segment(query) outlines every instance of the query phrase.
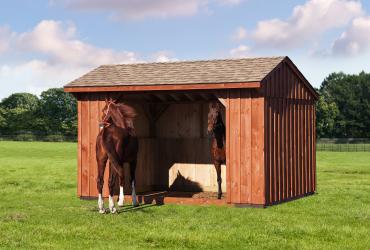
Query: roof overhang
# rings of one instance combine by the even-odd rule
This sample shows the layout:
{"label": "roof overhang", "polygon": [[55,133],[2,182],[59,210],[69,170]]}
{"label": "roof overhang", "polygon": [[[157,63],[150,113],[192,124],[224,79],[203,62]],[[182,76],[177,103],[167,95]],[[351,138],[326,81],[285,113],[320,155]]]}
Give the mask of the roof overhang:
{"label": "roof overhang", "polygon": [[105,86],[65,86],[64,89],[65,92],[75,93],[96,92],[119,92],[117,91],[125,92],[129,92],[138,91],[136,92],[145,91],[175,91],[198,90],[205,90],[228,89],[233,89],[256,88],[261,88],[261,82],[242,82],[236,83],[225,83],[203,84],[177,84],[155,85],[127,85]]}

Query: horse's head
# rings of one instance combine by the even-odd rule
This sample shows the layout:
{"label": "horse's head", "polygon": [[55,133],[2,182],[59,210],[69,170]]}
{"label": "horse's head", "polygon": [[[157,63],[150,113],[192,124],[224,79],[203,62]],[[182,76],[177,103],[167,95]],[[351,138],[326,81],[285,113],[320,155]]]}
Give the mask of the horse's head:
{"label": "horse's head", "polygon": [[208,123],[208,128],[207,126],[208,133],[212,133],[216,125],[220,122],[222,122],[221,109],[221,105],[217,102],[213,102],[209,104]]}
{"label": "horse's head", "polygon": [[113,100],[112,98],[105,100],[106,104],[102,111],[103,112],[102,119],[102,124],[107,125],[113,123],[115,126],[123,128],[133,127],[132,124],[132,119],[137,116],[135,110],[131,107],[122,103],[118,103],[117,100]]}

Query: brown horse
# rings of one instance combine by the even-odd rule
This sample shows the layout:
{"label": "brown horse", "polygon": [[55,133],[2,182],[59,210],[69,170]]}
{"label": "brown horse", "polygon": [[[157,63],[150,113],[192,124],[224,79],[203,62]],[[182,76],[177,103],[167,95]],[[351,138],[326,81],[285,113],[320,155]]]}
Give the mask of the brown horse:
{"label": "brown horse", "polygon": [[222,190],[221,186],[222,182],[221,173],[221,164],[226,164],[225,143],[226,138],[225,133],[225,126],[222,119],[221,110],[221,105],[217,102],[209,104],[208,123],[208,133],[213,135],[211,146],[211,157],[217,173],[218,191],[218,199],[221,199],[222,195]]}
{"label": "brown horse", "polygon": [[107,161],[109,158],[109,209],[111,213],[115,213],[116,211],[113,198],[115,182],[117,177],[119,178],[120,192],[118,203],[119,206],[123,206],[124,202],[124,194],[123,190],[124,182],[124,173],[123,164],[127,162],[130,166],[130,180],[132,188],[132,201],[134,206],[138,206],[135,190],[135,173],[137,160],[138,146],[138,141],[133,124],[133,118],[135,118],[136,114],[135,110],[131,107],[122,103],[117,103],[111,99],[106,101],[106,104],[103,110],[102,122],[100,124],[101,129],[97,137],[96,144],[96,156],[98,168],[97,188],[99,194],[98,205],[100,213],[105,213],[104,204],[102,196],[102,192],[104,181],[104,173]]}

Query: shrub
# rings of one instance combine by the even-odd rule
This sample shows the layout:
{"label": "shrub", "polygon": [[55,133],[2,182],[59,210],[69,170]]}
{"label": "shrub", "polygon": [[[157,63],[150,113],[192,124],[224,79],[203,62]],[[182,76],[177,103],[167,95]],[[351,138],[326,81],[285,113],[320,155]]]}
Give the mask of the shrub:
{"label": "shrub", "polygon": [[36,139],[35,135],[28,133],[24,134],[19,134],[14,137],[14,140],[17,141],[35,141]]}
{"label": "shrub", "polygon": [[65,141],[65,139],[63,135],[59,134],[54,134],[56,135],[50,135],[46,136],[44,140],[50,142],[61,142]]}

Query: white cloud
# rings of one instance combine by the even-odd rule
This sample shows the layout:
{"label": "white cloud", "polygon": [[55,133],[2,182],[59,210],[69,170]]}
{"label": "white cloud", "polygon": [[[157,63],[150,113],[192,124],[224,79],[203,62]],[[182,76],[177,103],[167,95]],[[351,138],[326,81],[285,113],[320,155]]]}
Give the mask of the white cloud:
{"label": "white cloud", "polygon": [[332,49],[332,54],[349,55],[357,55],[361,53],[366,52],[370,50],[370,16],[366,17],[361,17],[354,19],[349,27],[341,35],[334,43]]}
{"label": "white cloud", "polygon": [[55,0],[65,4],[69,9],[91,11],[106,11],[111,12],[114,18],[121,19],[135,19],[137,20],[147,18],[162,18],[182,16],[190,16],[195,14],[208,3],[208,0],[185,0],[187,1],[179,0],[138,0],[134,1],[130,0],[74,0]]}
{"label": "white cloud", "polygon": [[76,66],[97,66],[102,64],[135,62],[136,58],[134,53],[125,51],[121,52],[114,51],[110,49],[100,48],[94,46],[77,39],[76,36],[76,28],[73,24],[65,25],[60,22],[52,20],[44,20],[39,23],[32,31],[23,33],[18,36],[18,46],[28,51],[43,53],[48,59],[49,63],[56,64],[63,63]]}
{"label": "white cloud", "polygon": [[249,55],[250,49],[248,46],[244,45],[241,45],[236,48],[231,49],[230,52],[230,56],[233,58],[240,58],[247,57]]}
{"label": "white cloud", "polygon": [[235,31],[233,35],[232,34],[232,39],[236,41],[240,41],[246,39],[247,37],[247,33],[246,29],[242,27],[238,27]]}
{"label": "white cloud", "polygon": [[308,41],[312,41],[318,38],[317,36],[328,30],[345,26],[354,18],[361,16],[364,14],[361,3],[356,0],[309,0],[303,5],[299,5],[295,7],[291,16],[288,20],[272,19],[258,22],[257,26],[252,35],[253,40],[259,45],[263,45],[271,47],[284,48],[301,45]]}
{"label": "white cloud", "polygon": [[10,38],[11,40],[12,35],[10,31],[7,27],[0,27],[0,54],[8,50],[9,48]]}
{"label": "white cloud", "polygon": [[155,53],[151,56],[152,61],[157,62],[165,62],[178,61],[178,59],[174,57],[174,54],[172,52],[168,51],[159,51]]}
{"label": "white cloud", "polygon": [[245,0],[218,0],[219,3],[226,5],[237,5],[244,1]]}
{"label": "white cloud", "polygon": [[[116,51],[111,49],[101,48],[89,44],[78,39],[76,28],[73,24],[66,24],[52,20],[44,20],[35,26],[31,31],[18,34],[14,32],[6,32],[12,34],[12,45],[7,52],[11,58],[17,58],[17,60],[5,61],[0,58],[0,94],[2,97],[16,91],[27,91],[38,94],[43,90],[52,87],[60,87],[94,68],[102,64],[128,63],[138,61],[137,56],[134,52],[126,51]],[[21,58],[15,57],[19,52],[21,52]]]}
{"label": "white cloud", "polygon": [[114,19],[124,19],[139,20],[147,18],[164,18],[175,17],[192,16],[202,11],[209,13],[208,9],[212,4],[225,5],[231,6],[240,4],[243,0],[138,0],[132,1],[134,0],[54,0],[50,2],[53,5],[58,2],[70,9],[82,11],[104,11],[110,13]]}

